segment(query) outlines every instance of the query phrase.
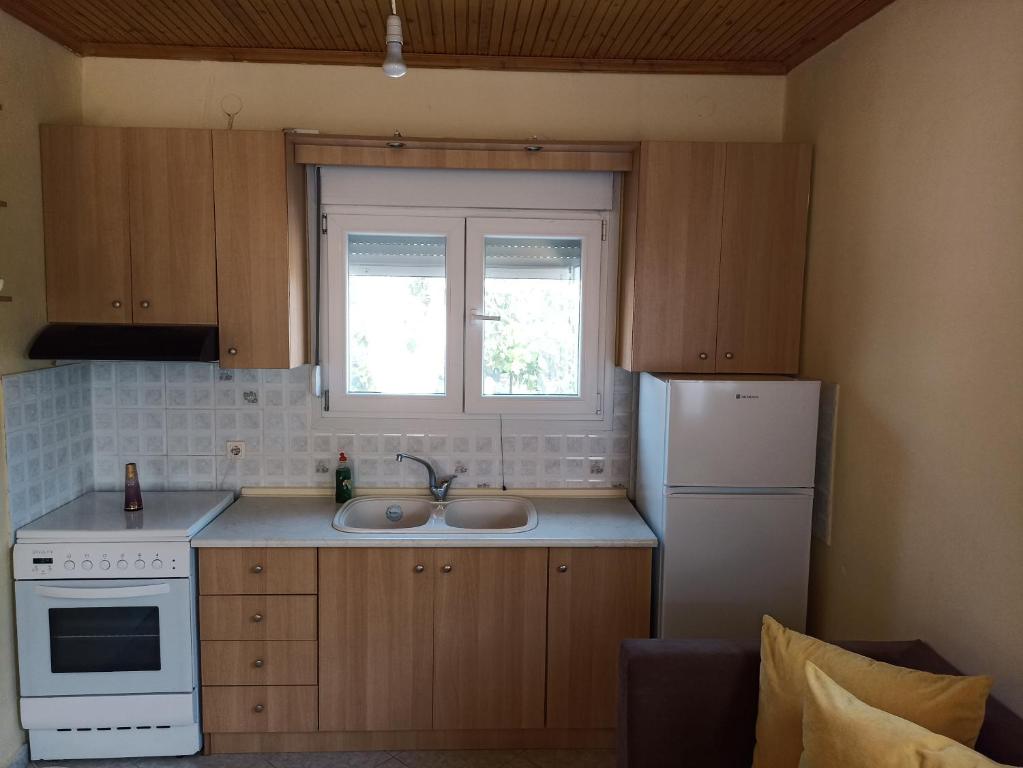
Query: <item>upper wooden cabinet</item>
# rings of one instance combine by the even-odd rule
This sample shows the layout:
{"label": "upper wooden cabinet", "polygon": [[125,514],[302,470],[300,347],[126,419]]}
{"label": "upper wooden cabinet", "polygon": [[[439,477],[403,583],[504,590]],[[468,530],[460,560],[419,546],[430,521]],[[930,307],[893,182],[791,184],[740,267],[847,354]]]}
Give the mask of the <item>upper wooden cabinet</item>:
{"label": "upper wooden cabinet", "polygon": [[120,129],[60,126],[41,126],[41,147],[44,232],[46,255],[47,315],[50,322],[130,323],[132,318],[132,298],[127,151],[124,132]]}
{"label": "upper wooden cabinet", "polygon": [[215,325],[217,321],[216,262],[214,230],[212,143],[209,130],[167,129],[127,129],[127,136],[130,200],[132,319],[135,324],[198,324]]}
{"label": "upper wooden cabinet", "polygon": [[291,368],[306,361],[304,175],[291,158],[294,150],[281,132],[41,126],[41,143],[48,318],[51,322],[182,325],[219,325],[222,367]]}
{"label": "upper wooden cabinet", "polygon": [[627,175],[625,191],[619,343],[619,364],[632,371],[707,373],[711,372],[795,374],[798,370],[806,231],[812,149],[809,145],[646,142],[641,147],[635,171]]}
{"label": "upper wooden cabinet", "polygon": [[165,324],[215,324],[217,320],[214,240],[212,155],[210,131],[174,129],[131,129],[72,126],[45,126],[41,128],[48,318],[51,322]]}
{"label": "upper wooden cabinet", "polygon": [[303,248],[302,175],[288,159],[287,153],[293,151],[279,131],[213,131],[213,151],[221,366],[241,368],[290,368],[305,362],[305,264]]}

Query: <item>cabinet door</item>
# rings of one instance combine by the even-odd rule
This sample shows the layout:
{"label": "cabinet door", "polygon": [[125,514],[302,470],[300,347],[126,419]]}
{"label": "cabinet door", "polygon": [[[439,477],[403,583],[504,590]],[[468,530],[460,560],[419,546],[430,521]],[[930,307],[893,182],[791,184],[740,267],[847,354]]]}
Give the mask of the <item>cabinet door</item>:
{"label": "cabinet door", "polygon": [[566,548],[550,550],[548,627],[547,728],[614,728],[616,720],[619,645],[623,639],[650,637],[650,606],[651,554],[649,549],[605,549]]}
{"label": "cabinet door", "polygon": [[623,315],[622,364],[631,370],[713,372],[714,360],[725,145],[709,143],[646,142],[641,146],[638,179],[632,179],[632,193],[636,198],[636,221],[634,243],[626,239],[623,257]]}
{"label": "cabinet door", "polygon": [[255,131],[213,131],[214,185],[216,220],[217,277],[221,366],[233,368],[289,368],[302,362],[301,340],[293,342],[291,337],[296,319],[292,317],[305,278],[302,266],[289,257],[285,141],[282,133]]}
{"label": "cabinet door", "polygon": [[210,130],[148,129],[128,130],[133,318],[135,324],[217,324],[212,147]]}
{"label": "cabinet door", "polygon": [[422,548],[320,549],[320,586],[319,697],[320,729],[325,731],[426,730],[432,727],[434,643],[433,632],[434,550]]}
{"label": "cabinet door", "polygon": [[808,145],[784,144],[728,144],[726,156],[717,339],[717,372],[796,374],[798,370],[812,147]]}
{"label": "cabinet door", "polygon": [[435,652],[434,707],[434,729],[497,729],[542,728],[544,724],[544,701],[546,637],[547,549],[458,548],[436,550],[436,585],[434,623]]}
{"label": "cabinet door", "polygon": [[130,268],[128,180],[124,130],[116,128],[41,126],[41,150],[47,305],[47,317],[50,322],[129,324],[132,302]]}

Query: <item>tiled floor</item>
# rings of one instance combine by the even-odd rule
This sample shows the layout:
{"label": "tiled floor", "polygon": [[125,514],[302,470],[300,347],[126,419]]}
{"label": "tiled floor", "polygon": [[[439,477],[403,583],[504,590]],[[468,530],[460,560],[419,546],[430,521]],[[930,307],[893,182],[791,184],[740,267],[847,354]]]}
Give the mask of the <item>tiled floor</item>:
{"label": "tiled floor", "polygon": [[285,753],[201,756],[196,757],[66,761],[39,761],[29,764],[37,768],[60,766],[64,768],[615,768],[615,756],[613,750],[524,750],[506,751],[484,750],[458,751],[350,752],[324,753]]}

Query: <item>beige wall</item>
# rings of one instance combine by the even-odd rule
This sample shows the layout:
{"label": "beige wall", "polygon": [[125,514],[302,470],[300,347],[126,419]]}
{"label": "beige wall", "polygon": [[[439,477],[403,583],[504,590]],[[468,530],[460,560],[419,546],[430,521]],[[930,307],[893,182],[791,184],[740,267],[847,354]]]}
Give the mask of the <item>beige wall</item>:
{"label": "beige wall", "polygon": [[414,69],[402,80],[387,79],[377,67],[357,67],[164,61],[88,58],[83,61],[83,109],[86,123],[109,125],[227,127],[220,103],[228,93],[240,97],[244,105],[234,127],[269,129],[299,127],[354,134],[388,135],[398,128],[407,136],[515,138],[634,140],[649,138],[776,140],[781,137],[784,96],[784,77],[518,73]]}
{"label": "beige wall", "polygon": [[[40,178],[38,154],[38,125],[42,122],[78,122],[81,117],[81,60],[4,13],[0,11],[0,126],[0,197],[8,202],[8,208],[0,208],[0,277],[7,281],[2,293],[15,296],[12,303],[0,303],[0,375],[43,365],[24,358],[32,337],[45,321],[45,307]],[[18,723],[10,552],[10,516],[7,509],[6,460],[0,461],[0,767],[8,764],[25,740]],[[0,392],[0,455],[5,444]]]}
{"label": "beige wall", "polygon": [[804,374],[839,382],[842,387],[832,546],[815,546],[811,626],[831,638],[925,638],[964,669],[996,675],[996,692],[1023,713],[1023,44],[1023,3],[1015,0],[900,0],[794,71],[788,81],[786,138],[816,143],[803,360]]}

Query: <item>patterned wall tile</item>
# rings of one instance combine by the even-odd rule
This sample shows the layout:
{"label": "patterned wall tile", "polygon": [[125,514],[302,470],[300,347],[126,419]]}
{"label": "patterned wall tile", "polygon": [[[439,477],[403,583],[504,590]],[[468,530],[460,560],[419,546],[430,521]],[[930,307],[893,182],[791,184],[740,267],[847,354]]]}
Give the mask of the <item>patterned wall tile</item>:
{"label": "patterned wall tile", "polygon": [[[13,531],[94,488],[94,440],[90,365],[74,364],[6,376],[2,378],[8,481],[8,501]],[[109,410],[101,414],[116,445],[115,411]]]}

